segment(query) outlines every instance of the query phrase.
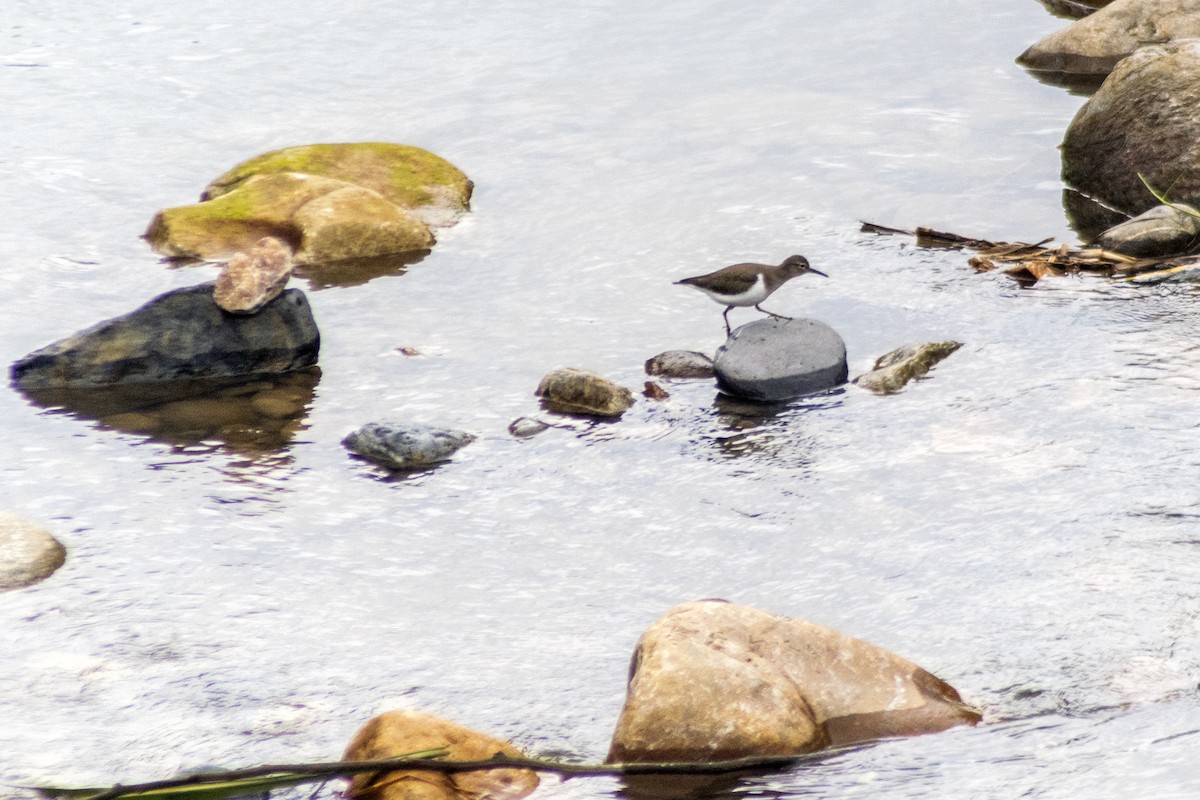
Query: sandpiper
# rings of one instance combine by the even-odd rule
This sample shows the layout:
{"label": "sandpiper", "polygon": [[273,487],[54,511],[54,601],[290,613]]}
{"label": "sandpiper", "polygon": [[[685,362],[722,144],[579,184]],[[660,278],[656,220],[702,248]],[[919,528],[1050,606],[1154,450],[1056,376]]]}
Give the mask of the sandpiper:
{"label": "sandpiper", "polygon": [[825,273],[811,267],[806,258],[800,255],[792,255],[776,266],[753,263],[742,263],[729,266],[708,274],[679,280],[674,284],[691,286],[703,292],[716,302],[725,305],[724,318],[727,335],[732,335],[727,313],[734,307],[752,307],[773,317],[784,319],[791,319],[761,308],[760,303],[790,279],[809,272],[826,277]]}

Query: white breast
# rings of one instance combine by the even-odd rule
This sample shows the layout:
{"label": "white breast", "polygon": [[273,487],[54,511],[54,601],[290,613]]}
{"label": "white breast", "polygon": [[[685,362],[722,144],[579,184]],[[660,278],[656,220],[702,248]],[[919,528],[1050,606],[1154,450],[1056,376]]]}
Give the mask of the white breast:
{"label": "white breast", "polygon": [[764,277],[760,274],[753,285],[743,293],[737,294],[722,294],[709,290],[704,290],[714,301],[729,306],[747,307],[756,305],[764,301],[769,294]]}

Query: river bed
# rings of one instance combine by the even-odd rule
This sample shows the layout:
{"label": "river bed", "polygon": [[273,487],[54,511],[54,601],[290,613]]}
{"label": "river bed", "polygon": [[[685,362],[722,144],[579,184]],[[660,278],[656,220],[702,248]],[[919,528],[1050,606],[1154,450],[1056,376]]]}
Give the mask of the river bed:
{"label": "river bed", "polygon": [[[1082,98],[1035,81],[1012,62],[1032,42],[1063,24],[1036,2],[770,3],[665,2],[332,4],[297,0],[278,12],[223,0],[182,5],[15,1],[0,24],[0,86],[8,119],[0,129],[0,363],[216,273],[213,267],[167,269],[138,237],[157,209],[193,202],[207,181],[248,156],[295,143],[384,140],[422,146],[452,161],[477,183],[472,212],[419,263],[359,285],[306,288],[322,333],[321,376],[302,430],[282,450],[232,450],[214,442],[168,445],[33,405],[12,389],[0,393],[0,506],[49,527],[69,549],[67,565],[42,585],[0,596],[0,784],[102,784],[159,778],[181,769],[334,758],[368,717],[394,707],[416,707],[509,739],[535,755],[600,760],[622,704],[628,659],[639,633],[673,604],[716,596],[821,623],[888,648],[939,675],[986,713],[979,727],[878,744],[789,772],[744,781],[732,794],[783,797],[1193,798],[1200,792],[1200,532],[1195,415],[1200,379],[1195,287],[1136,287],[1083,276],[1022,287],[1000,273],[974,274],[964,253],[859,232],[860,220],[999,239],[1075,241],[1062,211],[1057,144]],[[644,359],[669,348],[713,351],[725,338],[718,305],[671,281],[741,260],[777,262],[796,251],[831,277],[797,279],[772,296],[771,309],[827,321],[847,340],[852,376],[901,343],[955,338],[965,346],[901,395],[879,398],[852,387],[749,420],[716,404],[711,382],[667,383],[668,401],[641,400],[621,421],[550,430],[524,442],[505,432],[512,418],[540,413],[533,388],[554,367],[581,366],[640,389]],[[467,429],[480,438],[441,468],[395,481],[346,456],[341,437],[383,415]],[[607,797],[619,790],[612,780],[544,781],[539,797]]]}

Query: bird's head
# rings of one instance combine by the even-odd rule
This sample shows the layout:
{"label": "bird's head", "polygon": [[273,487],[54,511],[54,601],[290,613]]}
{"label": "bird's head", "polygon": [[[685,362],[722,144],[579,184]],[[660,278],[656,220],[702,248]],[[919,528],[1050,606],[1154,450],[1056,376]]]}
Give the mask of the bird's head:
{"label": "bird's head", "polygon": [[828,277],[826,274],[810,266],[809,262],[804,256],[798,255],[792,255],[783,261],[781,265],[790,277],[798,276],[810,272],[824,277]]}

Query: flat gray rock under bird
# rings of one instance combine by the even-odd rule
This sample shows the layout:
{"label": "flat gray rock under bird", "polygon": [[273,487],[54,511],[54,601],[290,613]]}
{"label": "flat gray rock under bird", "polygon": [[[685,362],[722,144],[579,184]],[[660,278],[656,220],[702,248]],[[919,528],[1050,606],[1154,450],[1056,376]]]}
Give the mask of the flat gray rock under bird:
{"label": "flat gray rock under bird", "polygon": [[790,279],[810,272],[825,277],[829,276],[811,267],[804,256],[792,255],[776,266],[754,263],[743,263],[735,264],[707,274],[679,280],[674,284],[690,286],[703,292],[716,302],[726,306],[723,316],[727,333],[731,334],[728,313],[733,307],[753,307],[773,317],[787,319],[783,316],[761,308],[760,304],[775,291]]}
{"label": "flat gray rock under bird", "polygon": [[806,318],[784,319],[770,318],[739,326],[718,350],[714,362],[718,388],[728,395],[763,402],[777,402],[834,388],[847,382],[848,370],[845,343],[837,332],[823,322]]}

